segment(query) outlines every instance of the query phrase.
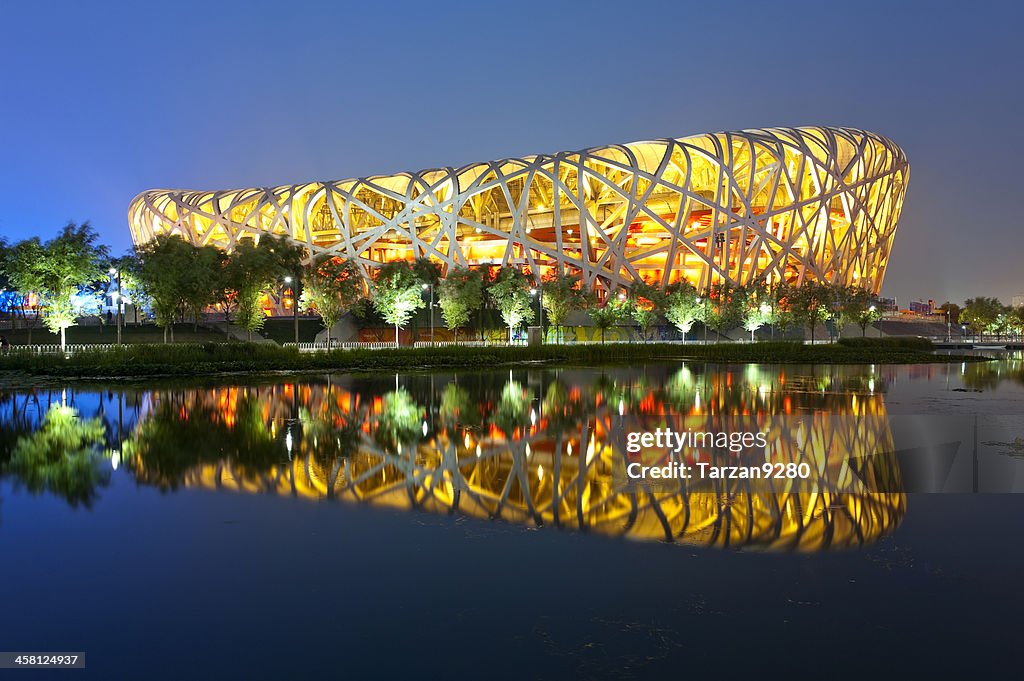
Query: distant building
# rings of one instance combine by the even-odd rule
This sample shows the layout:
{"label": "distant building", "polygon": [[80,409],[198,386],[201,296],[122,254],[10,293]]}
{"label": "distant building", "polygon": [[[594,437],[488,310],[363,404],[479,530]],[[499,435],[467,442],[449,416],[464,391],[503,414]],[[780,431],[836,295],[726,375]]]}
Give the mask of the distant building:
{"label": "distant building", "polygon": [[1024,306],[1024,293],[1020,293],[1013,296],[1011,304],[1013,308],[1017,308],[1023,306]]}
{"label": "distant building", "polygon": [[909,305],[909,311],[914,314],[923,315],[930,315],[934,314],[934,302],[932,299],[927,301],[911,301]]}
{"label": "distant building", "polygon": [[899,310],[896,298],[890,298],[880,297],[877,304],[881,313],[897,313]]}

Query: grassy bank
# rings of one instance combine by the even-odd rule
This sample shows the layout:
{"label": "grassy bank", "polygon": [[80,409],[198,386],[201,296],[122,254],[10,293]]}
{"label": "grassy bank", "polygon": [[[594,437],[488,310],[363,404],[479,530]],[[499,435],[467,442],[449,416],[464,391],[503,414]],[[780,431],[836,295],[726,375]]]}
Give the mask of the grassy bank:
{"label": "grassy bank", "polygon": [[396,350],[339,350],[328,353],[299,354],[296,350],[265,344],[141,345],[79,353],[69,356],[16,354],[0,357],[0,383],[16,381],[17,376],[109,379],[166,376],[197,376],[225,373],[243,373],[345,371],[407,371],[427,369],[477,369],[525,363],[580,366],[668,359],[741,363],[922,363],[960,361],[965,358],[933,355],[928,344],[915,339],[853,339],[848,342],[814,346],[785,342],[746,344],[729,343],[705,346],[669,344],[619,344],[578,346],[405,348]]}

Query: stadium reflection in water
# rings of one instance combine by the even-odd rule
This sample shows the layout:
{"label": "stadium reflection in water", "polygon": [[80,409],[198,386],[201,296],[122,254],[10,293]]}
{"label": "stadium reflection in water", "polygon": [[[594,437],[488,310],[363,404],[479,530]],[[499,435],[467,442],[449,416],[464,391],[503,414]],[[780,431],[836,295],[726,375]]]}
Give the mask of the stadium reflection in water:
{"label": "stadium reflection in water", "polygon": [[[8,394],[4,405],[8,475],[29,488],[63,494],[71,503],[93,503],[107,480],[95,470],[114,463],[142,484],[169,490],[188,488],[332,500],[429,513],[446,513],[644,540],[660,540],[700,546],[812,551],[865,545],[896,529],[906,508],[882,397],[885,379],[870,367],[713,367],[666,365],[604,370],[521,370],[459,374],[429,374],[384,378],[336,377],[285,383],[158,389],[112,393]],[[763,493],[743,480],[724,480],[695,491],[680,480],[673,488],[645,489],[627,483],[622,474],[627,458],[620,436],[623,417],[640,416],[648,425],[683,416],[688,425],[742,416],[771,431],[786,427],[785,419],[802,415],[800,432],[777,439],[772,461],[810,463],[814,489]],[[76,469],[89,481],[63,491],[59,482],[76,476],[38,469],[46,465],[46,449],[78,452]],[[59,418],[76,407],[82,411],[77,433]],[[36,412],[36,425],[18,430],[16,421]],[[96,467],[88,463],[89,450],[99,454]],[[69,442],[53,445],[57,431]]]}

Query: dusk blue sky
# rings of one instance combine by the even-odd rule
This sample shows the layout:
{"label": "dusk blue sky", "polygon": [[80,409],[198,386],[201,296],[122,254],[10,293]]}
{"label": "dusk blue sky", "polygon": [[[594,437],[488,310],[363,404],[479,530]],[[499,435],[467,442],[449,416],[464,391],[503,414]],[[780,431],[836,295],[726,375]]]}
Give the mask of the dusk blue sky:
{"label": "dusk blue sky", "polygon": [[122,3],[0,0],[0,168],[0,235],[15,240],[38,234],[48,238],[69,220],[90,220],[117,253],[131,247],[125,210],[133,195],[148,188],[230,188],[362,176],[661,137],[768,126],[839,125],[868,129],[889,137],[905,149],[911,164],[910,187],[883,294],[954,302],[979,293],[1009,297],[1024,292],[1023,216],[1018,208],[1024,153],[1024,51],[1020,34],[1024,11],[1014,3],[854,2],[502,2],[204,2]]}

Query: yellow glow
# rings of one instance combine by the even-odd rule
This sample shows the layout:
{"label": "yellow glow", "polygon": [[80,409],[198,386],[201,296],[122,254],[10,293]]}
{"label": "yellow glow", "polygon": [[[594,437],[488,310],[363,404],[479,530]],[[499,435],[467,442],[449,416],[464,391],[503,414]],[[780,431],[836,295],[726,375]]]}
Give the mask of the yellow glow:
{"label": "yellow glow", "polygon": [[360,254],[360,266],[427,256],[447,269],[466,262],[471,266],[529,262],[539,277],[555,271],[580,272],[607,291],[630,285],[638,278],[662,286],[684,279],[703,290],[724,277],[737,286],[758,279],[796,283],[818,279],[880,291],[908,183],[910,165],[900,147],[873,133],[847,128],[809,127],[709,134],[590,149],[566,155],[572,164],[544,156],[367,178],[215,192],[153,190],[138,195],[127,212],[133,241],[139,245],[161,234],[181,234],[193,243],[229,248],[242,236],[285,235],[317,253]]}

